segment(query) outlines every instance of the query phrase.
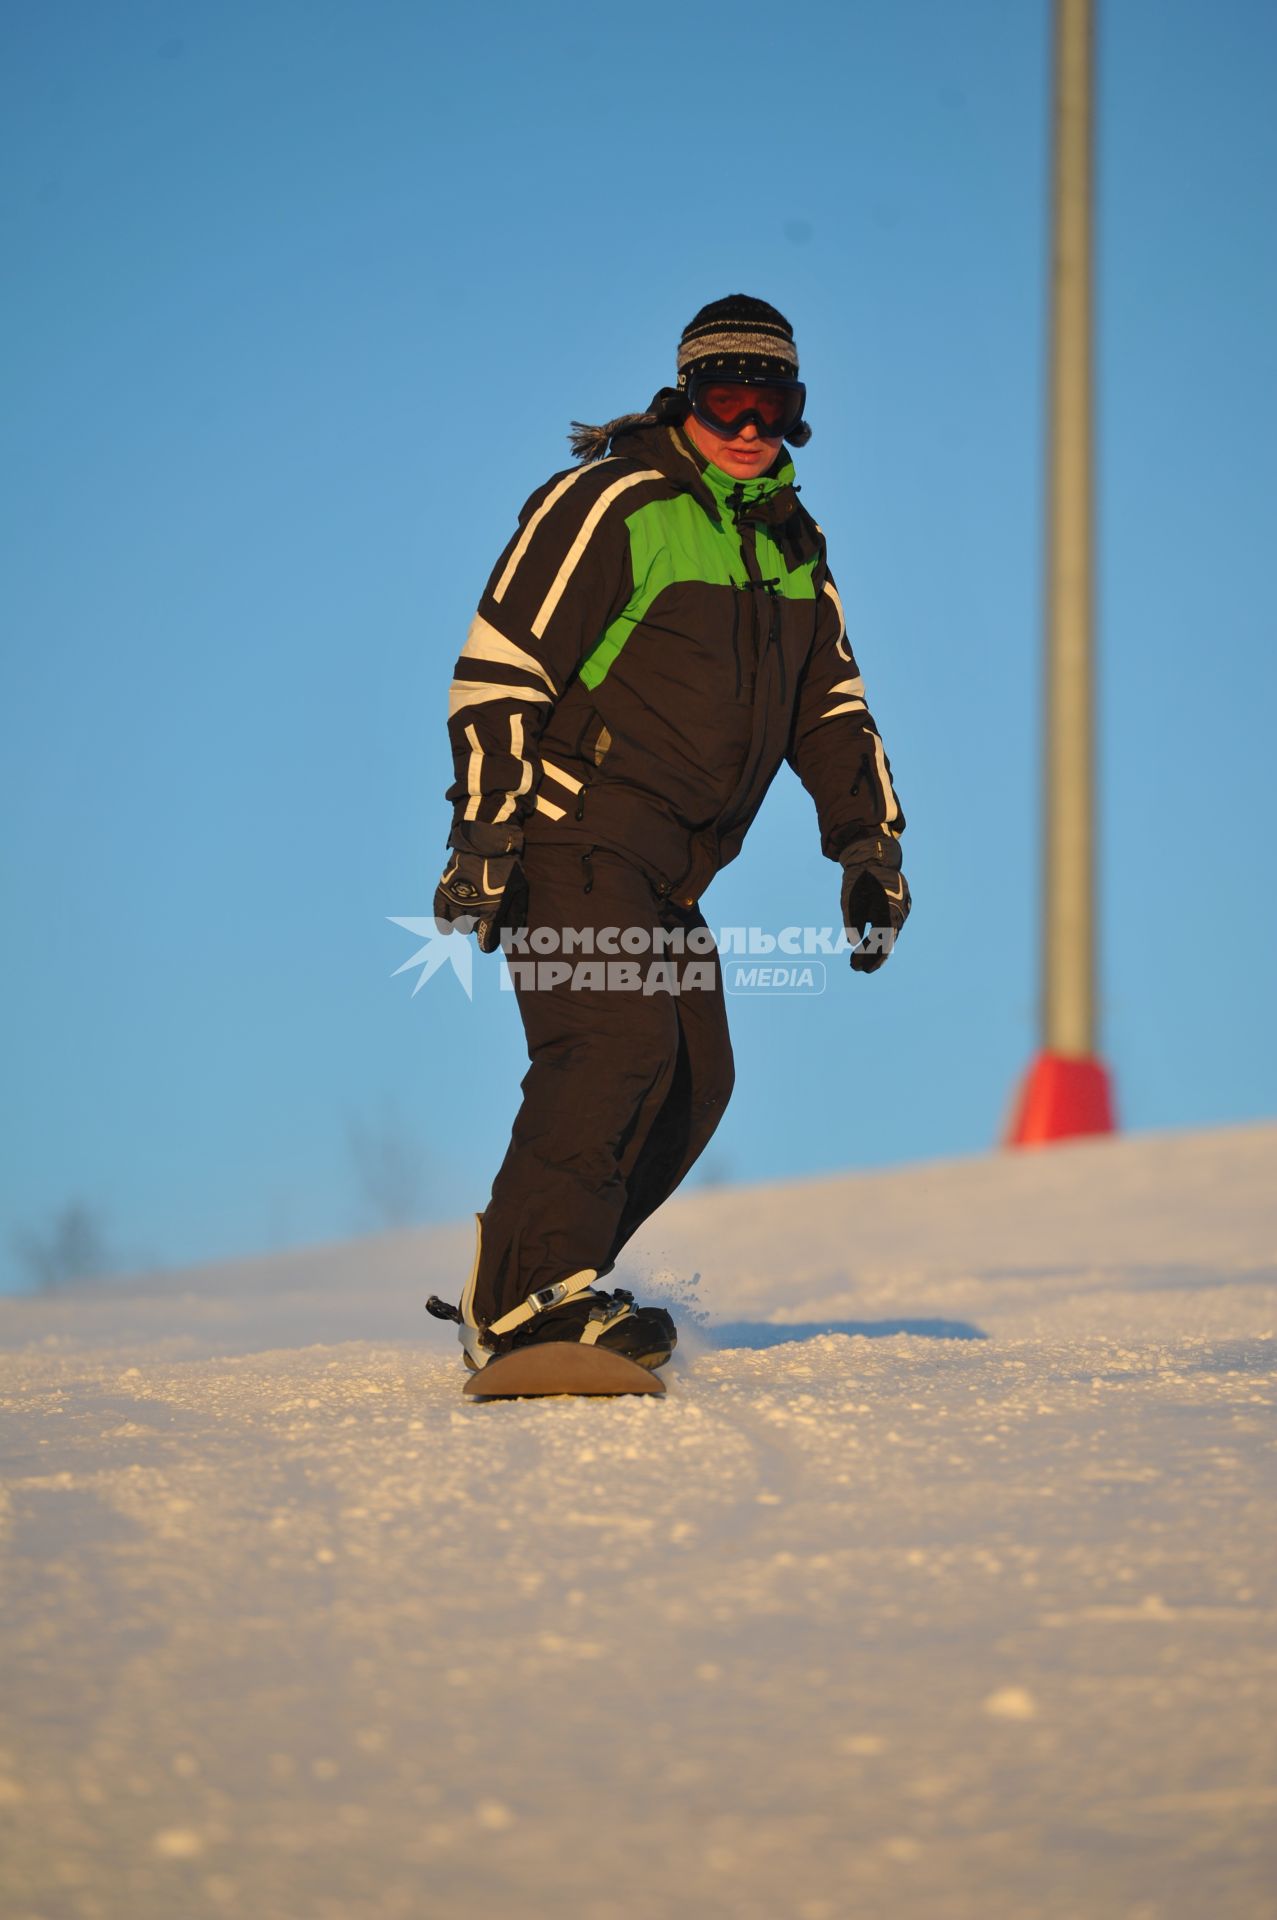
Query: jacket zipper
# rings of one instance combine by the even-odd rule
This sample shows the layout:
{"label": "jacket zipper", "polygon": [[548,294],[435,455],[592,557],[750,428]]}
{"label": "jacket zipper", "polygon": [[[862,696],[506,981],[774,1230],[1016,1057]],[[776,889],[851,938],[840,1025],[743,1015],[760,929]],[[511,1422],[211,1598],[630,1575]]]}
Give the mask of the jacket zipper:
{"label": "jacket zipper", "polygon": [[[776,645],[779,687],[779,706],[787,702],[788,689],[778,596],[779,581],[763,580],[758,563],[754,528],[741,524],[740,509],[744,503],[744,487],[738,484],[726,498],[737,533],[748,579],[752,606],[756,609],[759,591],[766,591],[769,605],[767,642]],[[713,826],[716,845],[720,847],[724,832],[732,830],[743,815],[741,802],[748,805],[767,743],[767,729],[765,721],[759,732],[756,747],[746,776],[735,790],[741,799],[732,815],[720,814]],[[742,667],[739,646],[739,605],[734,589],[732,638],[737,699],[742,692]],[[672,898],[685,878],[664,889]],[[763,664],[763,651],[759,648],[757,664],[760,672]],[[690,874],[695,864],[694,859],[685,871]]]}
{"label": "jacket zipper", "polygon": [[788,694],[786,664],[782,640],[781,613],[779,602],[779,582],[764,581],[763,585],[768,592],[770,604],[769,617],[769,644],[776,645],[779,671],[779,704],[786,705]]}
{"label": "jacket zipper", "polygon": [[[742,514],[745,504],[743,486],[739,483],[726,498],[740,541],[742,556],[754,595],[765,590],[768,600],[767,644],[777,646],[779,704],[786,704],[788,696],[787,672],[783,645],[779,601],[780,579],[763,579],[758,561],[756,529],[748,520],[742,523]],[[747,537],[754,565],[750,567],[746,549]],[[737,697],[740,692],[739,666],[737,680]]]}
{"label": "jacket zipper", "polygon": [[[752,525],[741,523],[740,510],[744,502],[743,488],[738,484],[727,498],[739,536],[742,557],[750,583],[751,596],[756,607],[758,593],[765,590],[768,601],[767,644],[776,646],[779,689],[778,705],[786,704],[788,691],[778,596],[779,581],[763,580],[758,562],[756,535]],[[753,788],[766,745],[767,729],[764,721],[746,779],[737,790],[746,802]],[[722,815],[714,828],[720,841],[725,823],[729,828],[740,815],[740,806],[728,821]],[[758,665],[761,671],[763,662],[760,648]]]}

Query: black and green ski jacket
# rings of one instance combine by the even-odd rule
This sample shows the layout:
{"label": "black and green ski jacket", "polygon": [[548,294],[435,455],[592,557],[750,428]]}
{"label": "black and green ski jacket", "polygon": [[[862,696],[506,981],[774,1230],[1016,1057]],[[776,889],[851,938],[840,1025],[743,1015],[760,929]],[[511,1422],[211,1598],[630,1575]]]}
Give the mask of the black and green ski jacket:
{"label": "black and green ski jacket", "polygon": [[657,893],[690,905],[737,852],[780,763],[787,758],[815,800],[824,852],[849,867],[876,861],[897,865],[904,819],[851,646],[820,527],[798,502],[792,462],[782,453],[770,474],[740,483],[703,457],[677,425],[656,424],[615,433],[608,457],[556,474],[529,499],[483,593],[450,688],[449,728],[455,767],[451,845],[489,855],[534,842],[568,842],[620,852],[644,869]]}

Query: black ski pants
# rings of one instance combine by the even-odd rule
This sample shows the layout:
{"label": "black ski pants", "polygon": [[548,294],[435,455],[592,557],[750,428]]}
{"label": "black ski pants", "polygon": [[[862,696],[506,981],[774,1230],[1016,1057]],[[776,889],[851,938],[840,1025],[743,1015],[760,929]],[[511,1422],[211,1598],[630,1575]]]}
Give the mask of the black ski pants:
{"label": "black ski pants", "polygon": [[[509,956],[530,1059],[512,1137],[481,1222],[481,1252],[473,1299],[477,1318],[485,1324],[521,1303],[529,1293],[587,1267],[606,1273],[631,1235],[676,1189],[711,1137],[729,1101],[734,1072],[718,958],[700,911],[679,909],[657,897],[643,873],[616,853],[535,844],[523,856],[528,888],[528,940]],[[703,951],[638,951],[638,929],[652,937],[657,927],[692,935]],[[643,991],[635,981],[678,983],[679,990]],[[575,930],[577,952],[563,953],[563,929]],[[581,934],[596,951],[581,953]]]}

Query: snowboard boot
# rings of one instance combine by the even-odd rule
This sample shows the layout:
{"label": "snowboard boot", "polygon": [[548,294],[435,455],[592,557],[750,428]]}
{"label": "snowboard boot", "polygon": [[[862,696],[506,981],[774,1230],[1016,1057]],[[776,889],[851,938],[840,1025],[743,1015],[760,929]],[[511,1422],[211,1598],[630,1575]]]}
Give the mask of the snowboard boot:
{"label": "snowboard boot", "polygon": [[[522,1304],[486,1326],[479,1323],[474,1312],[473,1298],[482,1241],[477,1238],[474,1266],[459,1309],[431,1295],[425,1306],[433,1316],[456,1322],[466,1367],[476,1372],[493,1359],[523,1346],[552,1342],[598,1344],[618,1352],[651,1371],[668,1362],[678,1339],[673,1317],[664,1308],[636,1306],[631,1292],[618,1288],[605,1293],[591,1284],[599,1277],[596,1269],[585,1269],[551,1286],[534,1291]],[[476,1225],[481,1237],[481,1220],[476,1215]]]}

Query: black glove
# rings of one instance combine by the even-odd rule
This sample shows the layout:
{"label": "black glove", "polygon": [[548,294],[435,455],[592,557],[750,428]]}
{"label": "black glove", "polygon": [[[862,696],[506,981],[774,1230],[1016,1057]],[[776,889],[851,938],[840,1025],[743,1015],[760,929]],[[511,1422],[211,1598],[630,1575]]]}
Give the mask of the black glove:
{"label": "black glove", "polygon": [[523,924],[526,913],[526,885],[520,860],[513,854],[486,856],[466,851],[452,851],[434,897],[434,912],[437,924],[466,934],[477,929],[479,949],[487,954],[499,946],[502,926]]}
{"label": "black glove", "polygon": [[854,941],[849,963],[854,971],[872,973],[882,966],[888,957],[910,911],[911,899],[908,885],[898,867],[875,864],[848,868],[844,872],[842,895],[843,924],[849,940]]}

